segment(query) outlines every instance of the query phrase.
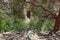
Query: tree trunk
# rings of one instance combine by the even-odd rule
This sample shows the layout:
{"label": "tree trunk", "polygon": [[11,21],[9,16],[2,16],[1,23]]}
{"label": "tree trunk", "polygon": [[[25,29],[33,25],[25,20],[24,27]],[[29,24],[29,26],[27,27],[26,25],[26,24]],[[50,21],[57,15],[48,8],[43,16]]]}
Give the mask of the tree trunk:
{"label": "tree trunk", "polygon": [[59,10],[59,14],[55,19],[55,25],[53,30],[56,31],[60,30],[59,29],[60,23],[60,8]]}
{"label": "tree trunk", "polygon": [[[58,35],[56,32],[59,31],[59,28],[60,28],[60,6],[59,5],[60,5],[60,1],[58,1],[59,3],[56,4],[54,7],[55,12],[56,11],[56,14],[57,16],[55,17],[55,24],[53,30],[51,32],[49,32],[49,35],[51,34],[52,35],[52,32],[57,35]],[[58,15],[57,14],[58,14]],[[60,36],[60,35],[59,35]]]}
{"label": "tree trunk", "polygon": [[56,34],[56,35],[60,36],[60,35],[59,35],[55,32],[59,31],[60,23],[60,10],[59,8],[59,13],[57,17],[55,18],[55,22],[54,29],[51,31],[50,31],[48,35],[52,35],[52,33]]}

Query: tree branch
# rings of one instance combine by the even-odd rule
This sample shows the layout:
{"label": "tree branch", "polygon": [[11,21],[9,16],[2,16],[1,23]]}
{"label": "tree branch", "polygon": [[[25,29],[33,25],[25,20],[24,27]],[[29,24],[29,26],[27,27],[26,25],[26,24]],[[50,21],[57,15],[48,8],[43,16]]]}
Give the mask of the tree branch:
{"label": "tree branch", "polygon": [[36,5],[35,3],[29,2],[25,2],[28,3],[29,3],[35,6],[36,7],[40,7],[45,11],[49,12],[51,14],[48,14],[48,16],[51,15],[55,17],[55,15],[51,13],[54,13],[52,12],[48,9],[47,9],[41,5]]}

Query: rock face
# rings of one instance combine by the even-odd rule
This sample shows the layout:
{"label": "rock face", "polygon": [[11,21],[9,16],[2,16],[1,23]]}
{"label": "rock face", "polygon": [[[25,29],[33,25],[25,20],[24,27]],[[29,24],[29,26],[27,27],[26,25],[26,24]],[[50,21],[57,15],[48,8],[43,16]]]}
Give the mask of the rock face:
{"label": "rock face", "polygon": [[44,32],[42,34],[35,31],[36,30],[31,29],[29,30],[25,30],[25,31],[20,33],[20,32],[15,31],[7,32],[0,34],[0,40],[60,40],[60,36],[54,35],[50,36],[44,35],[43,36]]}

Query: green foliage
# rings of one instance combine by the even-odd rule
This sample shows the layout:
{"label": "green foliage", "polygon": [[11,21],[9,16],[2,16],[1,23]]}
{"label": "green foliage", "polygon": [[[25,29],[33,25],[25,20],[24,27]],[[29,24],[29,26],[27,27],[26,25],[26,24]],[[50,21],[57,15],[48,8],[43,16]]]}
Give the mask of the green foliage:
{"label": "green foliage", "polygon": [[39,31],[44,30],[42,31],[47,30],[52,30],[54,26],[54,20],[49,20],[51,21],[47,20],[49,21],[45,20],[47,21],[42,20],[38,20],[38,22],[35,18],[34,20],[30,22],[29,27],[35,28],[38,32]]}
{"label": "green foliage", "polygon": [[46,20],[43,24],[41,28],[41,30],[52,30],[54,26],[54,20]]}
{"label": "green foliage", "polygon": [[[13,26],[15,26],[13,25],[13,19],[12,19],[8,17],[7,19],[5,16],[4,18],[0,18],[0,32],[6,32],[6,31],[9,31],[13,29]],[[3,17],[3,16],[2,16]]]}
{"label": "green foliage", "polygon": [[15,25],[14,30],[22,32],[21,31],[27,30],[26,29],[30,26],[27,24],[25,24],[23,20],[18,18],[16,18],[16,23],[14,23],[14,27]]}
{"label": "green foliage", "polygon": [[6,15],[6,14],[2,9],[2,5],[0,5],[0,32],[4,32],[12,30],[13,26],[13,18],[10,17]]}
{"label": "green foliage", "polygon": [[40,31],[41,29],[41,23],[38,21],[40,20],[34,19],[30,22],[29,27],[31,27],[35,29],[35,30]]}
{"label": "green foliage", "polygon": [[1,10],[2,6],[0,3],[0,8]]}
{"label": "green foliage", "polygon": [[[32,27],[32,28],[35,28],[37,31],[41,31],[41,30],[52,30],[54,26],[54,20],[52,19],[52,20],[43,20],[43,17],[42,16],[44,16],[44,13],[40,13],[40,11],[44,12],[41,9],[35,7],[35,8],[31,8],[31,10],[33,12],[33,15],[34,17],[38,16],[37,18],[33,18],[33,20],[31,20],[31,22],[29,24],[26,24],[24,23],[24,20],[17,18],[17,17],[20,13],[23,13],[23,9],[18,7],[18,3],[21,2],[22,4],[24,4],[25,7],[25,4],[24,4],[25,3],[24,0],[14,0],[14,2],[12,2],[13,3],[13,7],[12,7],[13,11],[15,13],[15,15],[11,17],[7,16],[6,13],[2,10],[2,5],[0,4],[0,32],[6,32],[6,31],[11,31],[12,30],[20,31],[20,32],[26,30],[27,28]],[[47,2],[47,0],[42,0],[42,3],[46,3]],[[17,15],[17,16],[16,15]],[[16,16],[16,17],[15,16]]]}

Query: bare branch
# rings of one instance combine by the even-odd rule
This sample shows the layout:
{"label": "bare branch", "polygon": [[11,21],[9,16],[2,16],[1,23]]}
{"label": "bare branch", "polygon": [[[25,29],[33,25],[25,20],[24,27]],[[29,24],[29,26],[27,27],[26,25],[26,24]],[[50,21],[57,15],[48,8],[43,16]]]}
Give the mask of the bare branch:
{"label": "bare branch", "polygon": [[45,11],[49,12],[51,14],[48,14],[48,16],[51,15],[55,17],[55,16],[52,11],[51,11],[48,9],[47,9],[41,5],[36,5],[35,3],[29,2],[25,2],[28,3],[29,3],[35,6],[36,7],[40,7]]}

